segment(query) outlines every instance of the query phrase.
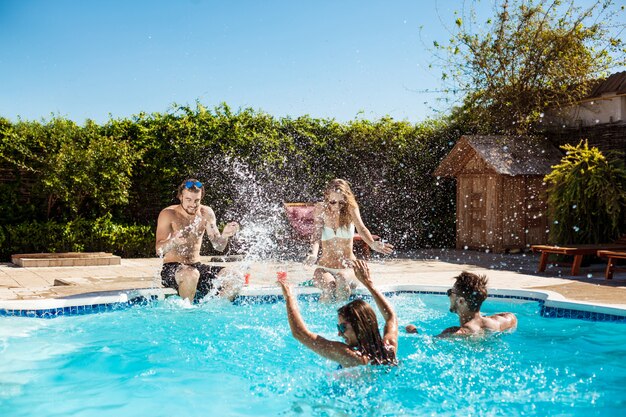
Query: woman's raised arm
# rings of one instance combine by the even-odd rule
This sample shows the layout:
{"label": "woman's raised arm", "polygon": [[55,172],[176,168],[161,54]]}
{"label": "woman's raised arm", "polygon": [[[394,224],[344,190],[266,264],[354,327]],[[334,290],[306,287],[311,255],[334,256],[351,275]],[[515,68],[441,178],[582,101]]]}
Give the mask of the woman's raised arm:
{"label": "woman's raised arm", "polygon": [[384,295],[373,285],[370,274],[369,268],[366,262],[362,260],[356,260],[354,263],[354,270],[356,278],[366,287],[373,297],[380,312],[385,320],[385,325],[383,339],[397,350],[398,329],[397,318],[395,311]]}
{"label": "woman's raised arm", "polygon": [[291,290],[291,286],[287,279],[286,275],[279,275],[278,283],[281,287],[286,303],[288,320],[291,331],[294,337],[304,345],[318,354],[326,358],[337,362],[346,367],[361,365],[365,364],[365,358],[360,355],[344,343],[329,340],[319,335],[309,331],[300,314],[296,299]]}

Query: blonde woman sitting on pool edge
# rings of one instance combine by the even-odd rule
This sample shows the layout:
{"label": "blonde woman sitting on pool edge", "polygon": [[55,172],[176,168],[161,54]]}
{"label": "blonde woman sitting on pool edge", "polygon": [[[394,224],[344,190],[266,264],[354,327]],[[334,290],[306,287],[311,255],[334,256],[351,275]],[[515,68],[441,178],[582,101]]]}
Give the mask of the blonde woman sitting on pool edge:
{"label": "blonde woman sitting on pool edge", "polygon": [[368,266],[365,261],[357,260],[354,264],[356,278],[368,289],[385,321],[383,335],[381,336],[375,311],[368,303],[360,299],[354,300],[338,309],[337,328],[339,336],[343,337],[344,342],[329,340],[308,330],[299,312],[296,297],[292,292],[286,276],[279,276],[278,281],[285,299],[289,326],[294,337],[307,347],[321,356],[336,362],[342,367],[350,367],[369,364],[376,365],[397,365],[396,357],[398,342],[398,330],[397,319],[394,309],[381,292],[373,286]]}
{"label": "blonde woman sitting on pool edge", "polygon": [[316,204],[314,213],[315,229],[311,239],[311,251],[305,260],[306,264],[310,265],[316,262],[321,243],[322,254],[317,263],[318,268],[314,271],[313,284],[322,290],[320,301],[326,302],[347,299],[351,292],[351,284],[355,278],[354,271],[349,266],[349,262],[356,259],[353,252],[353,240],[355,228],[364,242],[373,250],[387,255],[393,253],[393,245],[379,241],[374,241],[370,232],[362,221],[358,205],[348,182],[342,179],[334,179],[328,183],[324,192],[324,201]]}

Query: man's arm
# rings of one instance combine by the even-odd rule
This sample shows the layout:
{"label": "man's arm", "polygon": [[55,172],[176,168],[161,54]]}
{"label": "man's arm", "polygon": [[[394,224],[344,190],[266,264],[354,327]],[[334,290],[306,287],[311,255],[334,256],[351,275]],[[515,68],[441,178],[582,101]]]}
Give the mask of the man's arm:
{"label": "man's arm", "polygon": [[165,209],[160,212],[158,219],[156,233],[156,238],[155,249],[157,254],[161,256],[170,251],[176,243],[176,239],[180,236],[172,236],[172,215],[169,209]]}
{"label": "man's arm", "polygon": [[517,326],[517,318],[514,314],[509,312],[499,313],[490,317],[498,323],[499,327],[498,331],[505,331],[511,329],[515,329]]}
{"label": "man's arm", "polygon": [[228,223],[224,228],[221,234],[216,223],[216,217],[212,209],[208,206],[205,218],[207,235],[215,250],[222,252],[224,251],[230,239],[239,229],[238,223],[234,222]]}
{"label": "man's arm", "polygon": [[442,338],[460,336],[465,336],[470,335],[475,333],[470,329],[466,327],[453,326],[448,328],[443,331],[438,335],[435,337]]}

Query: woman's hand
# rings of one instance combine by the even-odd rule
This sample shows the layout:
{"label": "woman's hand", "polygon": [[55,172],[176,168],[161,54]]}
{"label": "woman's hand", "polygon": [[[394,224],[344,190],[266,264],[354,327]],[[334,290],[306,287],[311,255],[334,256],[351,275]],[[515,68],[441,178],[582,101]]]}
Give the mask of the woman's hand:
{"label": "woman's hand", "polygon": [[277,282],[281,288],[282,291],[284,296],[287,297],[291,295],[291,285],[288,280],[287,275],[286,273],[281,271],[277,273]]}
{"label": "woman's hand", "polygon": [[377,252],[382,253],[386,255],[388,255],[392,253],[394,249],[394,246],[388,243],[386,243],[382,241],[376,241],[372,244],[371,248]]}
{"label": "woman's hand", "polygon": [[373,285],[371,278],[369,269],[368,265],[365,261],[361,260],[353,260],[352,263],[356,278],[364,285],[367,287],[369,287]]}

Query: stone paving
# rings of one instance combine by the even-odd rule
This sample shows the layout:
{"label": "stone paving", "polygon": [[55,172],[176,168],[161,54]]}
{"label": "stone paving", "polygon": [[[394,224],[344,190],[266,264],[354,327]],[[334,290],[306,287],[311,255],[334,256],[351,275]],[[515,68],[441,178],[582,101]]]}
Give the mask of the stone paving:
{"label": "stone paving", "polygon": [[[616,273],[614,280],[604,280],[604,264],[597,264],[582,268],[582,275],[575,277],[569,276],[569,266],[550,266],[545,273],[537,274],[538,254],[495,254],[472,251],[444,250],[431,249],[412,252],[389,258],[375,258],[369,263],[375,282],[381,285],[404,284],[451,286],[455,275],[464,270],[486,274],[489,278],[489,287],[503,289],[543,289],[557,292],[569,299],[626,308],[626,273]],[[101,266],[45,267],[19,267],[8,263],[0,264],[0,300],[25,300],[67,297],[105,291],[160,287],[159,273],[162,260],[158,258],[122,259],[120,265]],[[280,270],[286,271],[291,281],[298,284],[311,278],[314,267],[295,262],[247,262],[243,260],[231,262],[211,262],[215,259],[205,258],[204,260],[220,265],[241,269],[250,273],[250,287],[275,286],[275,273]]]}

